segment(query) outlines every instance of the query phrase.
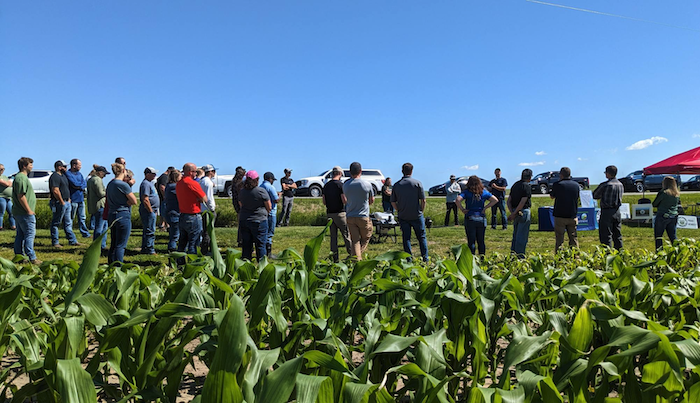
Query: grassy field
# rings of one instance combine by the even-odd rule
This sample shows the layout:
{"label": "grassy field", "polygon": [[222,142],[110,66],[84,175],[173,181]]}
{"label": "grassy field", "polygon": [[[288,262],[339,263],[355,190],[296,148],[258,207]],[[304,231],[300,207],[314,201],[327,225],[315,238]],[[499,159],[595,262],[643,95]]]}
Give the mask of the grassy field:
{"label": "grassy field", "polygon": [[[74,247],[68,246],[65,237],[61,234],[62,249],[56,250],[51,246],[49,230],[39,229],[34,247],[40,260],[68,259],[81,259],[88,245],[89,239],[80,239],[85,245]],[[450,247],[467,242],[463,226],[455,226],[443,227],[432,228],[428,234],[429,250],[432,258],[442,258],[450,256]],[[321,231],[321,227],[315,226],[278,227],[275,235],[272,254],[276,254],[285,249],[290,247],[302,252],[306,242]],[[140,255],[141,230],[135,229],[130,238],[125,261],[147,266],[158,265],[167,261],[166,246],[168,235],[164,232],[157,232],[156,249],[158,256]],[[623,226],[623,233],[625,248],[632,249],[642,248],[647,249],[654,249],[652,228]],[[487,254],[498,253],[509,253],[512,230],[510,226],[507,230],[498,229],[494,230],[488,229],[486,234]],[[531,228],[528,252],[535,253],[552,253],[554,246],[554,232],[538,232],[534,224]],[[236,228],[216,228],[217,237],[220,248],[236,248]],[[391,238],[382,243],[369,245],[368,254],[373,256],[386,251],[402,249],[400,231],[397,230],[397,244]],[[14,255],[13,251],[14,231],[0,231],[0,256],[11,259]],[[579,241],[582,249],[588,251],[595,249],[599,245],[597,231],[579,231]],[[679,230],[679,237],[697,238],[700,233],[696,230]],[[326,257],[330,252],[328,239],[322,246],[320,256]],[[413,255],[419,255],[419,250],[414,238],[413,243]],[[101,260],[106,263],[106,257]],[[342,252],[341,258],[346,255]]]}
{"label": "grassy field", "polygon": [[[289,247],[302,251],[308,240],[319,233],[325,221],[325,210],[320,199],[304,198],[296,198],[290,226],[277,229],[274,239],[273,255]],[[445,207],[443,198],[428,198],[425,215],[434,220],[434,227],[428,232],[429,251],[432,257],[439,258],[449,256],[451,247],[466,242],[466,237],[463,225],[443,227]],[[77,255],[82,255],[91,239],[79,239],[84,245],[76,247],[69,247],[62,232],[60,238],[64,248],[60,250],[52,249],[48,227],[51,217],[45,217],[49,212],[46,200],[40,200],[37,210],[40,216],[35,247],[39,260],[76,259]],[[166,249],[167,233],[158,231],[156,242],[157,257],[138,254],[142,233],[138,225],[133,231],[129,241],[126,260],[143,265],[156,265],[167,260]],[[216,230],[220,248],[236,248],[235,213],[228,199],[218,199],[219,218]],[[532,197],[533,219],[528,247],[528,252],[537,253],[551,253],[554,247],[554,232],[537,232],[536,208],[553,204],[549,197]],[[639,248],[654,249],[653,233],[651,228],[623,225],[624,248],[633,249]],[[512,225],[506,231],[501,228],[494,230],[488,229],[486,235],[487,253],[509,253],[512,235]],[[0,232],[0,257],[13,258],[14,231],[5,230]],[[369,245],[368,253],[372,256],[388,250],[402,250],[400,232],[397,228],[397,244],[391,239],[381,243]],[[580,247],[584,250],[591,250],[599,245],[597,231],[580,231],[579,236]],[[700,201],[700,193],[683,193],[681,197],[683,205],[694,205]],[[700,236],[699,230],[679,230],[678,236],[692,238]],[[625,195],[623,202],[635,203],[642,195]],[[330,253],[328,240],[321,249],[321,256],[326,256]],[[379,211],[381,203],[377,200],[372,207],[372,211]],[[138,222],[138,208],[133,208],[134,220]],[[414,254],[418,255],[419,251],[414,238],[413,246]],[[654,195],[646,194],[653,199]],[[462,216],[459,224],[463,223]]]}

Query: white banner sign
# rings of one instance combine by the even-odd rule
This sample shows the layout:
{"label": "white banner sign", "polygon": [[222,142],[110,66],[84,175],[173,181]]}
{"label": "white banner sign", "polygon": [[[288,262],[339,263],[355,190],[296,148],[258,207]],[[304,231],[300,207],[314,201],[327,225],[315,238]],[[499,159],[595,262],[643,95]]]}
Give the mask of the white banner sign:
{"label": "white banner sign", "polygon": [[621,220],[626,220],[631,218],[630,205],[629,203],[622,203],[619,209],[621,216]]}
{"label": "white banner sign", "polygon": [[696,216],[680,215],[679,214],[677,224],[677,228],[690,229],[698,229],[698,223],[697,218]]}

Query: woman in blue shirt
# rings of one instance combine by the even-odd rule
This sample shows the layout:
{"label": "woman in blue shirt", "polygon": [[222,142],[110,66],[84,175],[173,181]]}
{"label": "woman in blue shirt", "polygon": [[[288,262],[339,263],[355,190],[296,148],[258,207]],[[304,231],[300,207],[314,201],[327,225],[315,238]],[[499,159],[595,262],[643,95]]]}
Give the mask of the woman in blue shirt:
{"label": "woman in blue shirt", "polygon": [[[479,254],[485,254],[485,231],[487,223],[485,213],[491,207],[498,203],[498,199],[485,189],[479,177],[475,176],[470,176],[467,183],[467,189],[458,196],[456,200],[457,206],[465,215],[465,229],[469,247],[472,253],[475,254],[476,244],[478,243]],[[464,200],[465,208],[461,205]],[[485,205],[487,199],[489,203]]]}
{"label": "woman in blue shirt", "polygon": [[131,206],[138,204],[129,184],[125,181],[127,174],[124,165],[116,163],[111,165],[115,177],[108,185],[106,189],[106,195],[109,212],[108,221],[111,228],[111,239],[108,262],[111,263],[116,261],[123,262],[126,249],[131,230]]}

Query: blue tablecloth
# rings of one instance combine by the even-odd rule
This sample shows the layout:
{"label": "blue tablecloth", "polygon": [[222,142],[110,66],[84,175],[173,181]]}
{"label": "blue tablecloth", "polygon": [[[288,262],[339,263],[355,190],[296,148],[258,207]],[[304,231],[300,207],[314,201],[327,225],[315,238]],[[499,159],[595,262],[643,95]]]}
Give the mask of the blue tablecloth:
{"label": "blue tablecloth", "polygon": [[[598,222],[595,208],[587,208],[579,207],[577,214],[578,220],[577,231],[595,230],[598,229]],[[554,231],[554,226],[553,207],[540,207],[538,210],[538,227],[539,231]]]}

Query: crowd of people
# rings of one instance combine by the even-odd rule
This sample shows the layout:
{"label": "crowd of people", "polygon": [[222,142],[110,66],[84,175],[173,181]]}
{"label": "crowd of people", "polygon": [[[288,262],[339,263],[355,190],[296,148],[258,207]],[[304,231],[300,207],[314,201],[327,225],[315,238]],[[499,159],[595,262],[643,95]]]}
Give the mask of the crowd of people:
{"label": "crowd of people", "polygon": [[[122,262],[131,232],[131,207],[137,204],[143,227],[140,253],[155,254],[155,235],[160,215],[160,229],[168,231],[167,251],[210,254],[210,239],[205,227],[216,220],[213,177],[217,174],[214,165],[199,167],[192,163],[186,163],[181,171],[171,166],[161,175],[152,167],[145,168],[137,199],[132,190],[135,183],[133,172],[127,168],[125,159],[119,156],[111,166],[112,180],[105,186],[103,180],[110,173],[105,166],[94,165],[87,179],[81,174],[82,162],[78,159],[71,160],[69,166],[62,160],[56,161],[49,182],[52,217],[50,231],[53,248],[62,248],[59,231],[61,226],[69,245],[80,245],[73,229],[74,219],[82,237],[102,238],[101,247],[110,262]],[[459,225],[457,209],[464,214],[464,224],[468,245],[473,254],[485,254],[486,212],[491,209],[491,228],[496,229],[498,213],[504,230],[510,221],[514,225],[510,251],[520,257],[525,255],[531,223],[531,169],[524,169],[506,198],[507,180],[501,176],[501,169],[496,169],[488,190],[477,175],[469,177],[464,190],[453,174],[446,186],[446,204],[445,227],[453,214],[455,225]],[[237,167],[232,183],[232,201],[239,218],[237,241],[244,259],[253,259],[253,249],[257,259],[271,255],[275,227],[289,225],[296,186],[289,168],[284,169],[280,193],[274,188],[275,174],[266,171],[261,181],[258,172]],[[374,227],[370,215],[370,205],[375,202],[372,184],[362,179],[362,165],[353,161],[349,170],[351,177],[343,181],[343,169],[337,165],[332,171],[332,178],[323,186],[322,199],[330,222],[330,244],[333,260],[339,261],[338,232],[342,237],[349,257],[361,261],[372,236]],[[0,163],[0,229],[4,228],[3,215],[7,212],[10,229],[16,230],[14,252],[40,264],[33,247],[36,230],[36,197],[28,177],[33,168],[33,159],[22,156],[18,161],[18,172],[12,180],[4,175],[5,167]],[[405,162],[402,166],[402,178],[394,183],[386,177],[380,193],[384,212],[398,215],[404,251],[412,256],[411,237],[415,233],[423,261],[429,260],[424,212],[426,200],[421,182],[413,178],[413,165]],[[571,170],[564,166],[560,171],[561,180],[552,185],[550,196],[554,201],[555,250],[562,246],[566,234],[570,246],[577,247],[577,214],[581,189],[571,178]],[[623,247],[620,209],[624,187],[616,178],[617,168],[611,165],[605,168],[606,180],[595,189],[592,196],[600,201],[599,237],[601,244],[619,249]],[[664,178],[662,189],[652,203],[657,209],[654,225],[654,232],[657,248],[662,245],[663,233],[667,233],[671,241],[675,240],[679,198],[678,184],[671,176]],[[108,250],[106,232],[109,227],[111,242]],[[277,204],[282,202],[281,214],[277,217]]]}

